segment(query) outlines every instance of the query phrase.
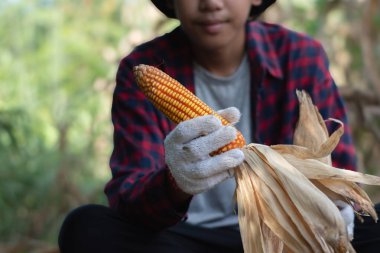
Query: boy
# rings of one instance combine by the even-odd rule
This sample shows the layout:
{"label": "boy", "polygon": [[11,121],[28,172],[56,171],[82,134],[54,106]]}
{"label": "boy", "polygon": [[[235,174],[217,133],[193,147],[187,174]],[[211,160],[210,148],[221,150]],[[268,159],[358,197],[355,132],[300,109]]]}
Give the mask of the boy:
{"label": "boy", "polygon": [[[333,160],[336,167],[355,170],[356,158],[344,107],[328,68],[327,58],[320,44],[311,38],[288,30],[280,26],[251,21],[276,1],[274,0],[176,0],[166,1],[151,0],[167,16],[180,19],[180,27],[171,32],[139,46],[120,63],[113,100],[112,115],[114,127],[114,149],[111,159],[112,179],[105,188],[111,208],[91,205],[79,208],[68,216],[61,230],[60,247],[63,252],[243,252],[233,197],[236,182],[230,172],[243,161],[244,155],[238,148],[210,158],[209,153],[233,140],[237,136],[234,128],[221,125],[220,121],[211,116],[200,117],[174,125],[149,103],[137,87],[132,72],[133,65],[146,64],[157,66],[186,86],[199,97],[231,122],[237,122],[236,126],[245,136],[247,143],[282,144],[291,143],[294,129],[298,116],[298,105],[295,89],[304,89],[310,94],[324,118],[338,118],[345,123],[345,133],[333,154]],[[348,228],[353,228],[353,211],[345,204],[342,208]]]}

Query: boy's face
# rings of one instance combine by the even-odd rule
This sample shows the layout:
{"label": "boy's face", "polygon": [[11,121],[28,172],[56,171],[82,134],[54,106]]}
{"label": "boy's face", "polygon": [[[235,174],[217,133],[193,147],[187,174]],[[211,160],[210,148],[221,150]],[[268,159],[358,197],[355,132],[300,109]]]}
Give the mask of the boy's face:
{"label": "boy's face", "polygon": [[250,10],[252,5],[260,5],[263,0],[172,0],[173,7],[184,31],[190,38],[194,46],[208,51],[222,48],[236,44],[242,45],[240,44],[245,41],[245,23],[248,18]]}

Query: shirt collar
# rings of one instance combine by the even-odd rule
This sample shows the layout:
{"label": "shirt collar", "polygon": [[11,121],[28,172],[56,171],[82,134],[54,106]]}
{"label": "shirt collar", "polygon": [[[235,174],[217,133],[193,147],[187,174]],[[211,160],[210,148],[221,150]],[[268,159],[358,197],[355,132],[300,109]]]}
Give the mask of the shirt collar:
{"label": "shirt collar", "polygon": [[274,40],[270,35],[267,29],[263,25],[263,24],[257,21],[253,21],[251,22],[247,22],[247,48],[250,61],[256,62],[260,66],[274,77],[279,79],[283,79],[283,72],[280,66],[280,58],[278,55],[278,50],[275,46]]}

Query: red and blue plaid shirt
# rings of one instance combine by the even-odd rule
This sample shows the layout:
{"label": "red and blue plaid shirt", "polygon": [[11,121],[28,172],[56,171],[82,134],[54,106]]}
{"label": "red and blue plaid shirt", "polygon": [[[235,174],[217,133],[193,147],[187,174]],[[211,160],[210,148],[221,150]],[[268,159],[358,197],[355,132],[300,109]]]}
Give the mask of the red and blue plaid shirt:
{"label": "red and blue plaid shirt", "polygon": [[[173,193],[175,187],[168,176],[168,170],[164,160],[164,138],[175,126],[147,100],[137,86],[132,73],[133,66],[140,64],[150,64],[158,67],[194,92],[193,67],[193,58],[189,41],[181,29],[178,28],[171,32],[139,46],[121,61],[117,74],[112,109],[112,119],[114,126],[114,148],[110,161],[112,172],[112,178],[105,189],[111,207],[121,212],[130,220],[155,229],[161,229],[175,224],[184,217],[189,203],[183,203],[177,199]],[[249,59],[252,89],[251,100],[251,109],[253,122],[252,133],[255,143],[270,144],[292,144],[293,134],[298,117],[298,102],[295,89],[304,89],[309,93],[324,118],[337,118],[345,123],[345,133],[332,155],[334,166],[351,170],[355,170],[356,163],[355,152],[349,130],[344,105],[328,69],[328,62],[325,52],[319,43],[307,36],[288,30],[281,26],[252,21],[247,23],[246,36],[246,50]]]}

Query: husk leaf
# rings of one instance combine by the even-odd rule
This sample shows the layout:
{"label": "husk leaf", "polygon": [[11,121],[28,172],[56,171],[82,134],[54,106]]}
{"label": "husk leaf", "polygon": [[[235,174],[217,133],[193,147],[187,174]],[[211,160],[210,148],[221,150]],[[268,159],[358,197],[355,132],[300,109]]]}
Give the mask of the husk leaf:
{"label": "husk leaf", "polygon": [[295,130],[293,145],[278,145],[268,146],[257,144],[250,144],[242,149],[245,155],[245,162],[235,170],[237,183],[237,196],[239,211],[239,220],[245,252],[255,253],[268,252],[280,253],[289,252],[301,253],[322,252],[354,253],[343,218],[333,201],[342,200],[352,205],[357,204],[363,213],[369,214],[377,221],[377,217],[372,203],[367,194],[356,183],[380,185],[380,178],[366,174],[334,168],[331,164],[331,153],[339,142],[344,130],[342,122],[334,119],[329,119],[341,125],[338,129],[329,136],[325,122],[307,93],[303,91],[296,91],[300,104],[300,117]]}

